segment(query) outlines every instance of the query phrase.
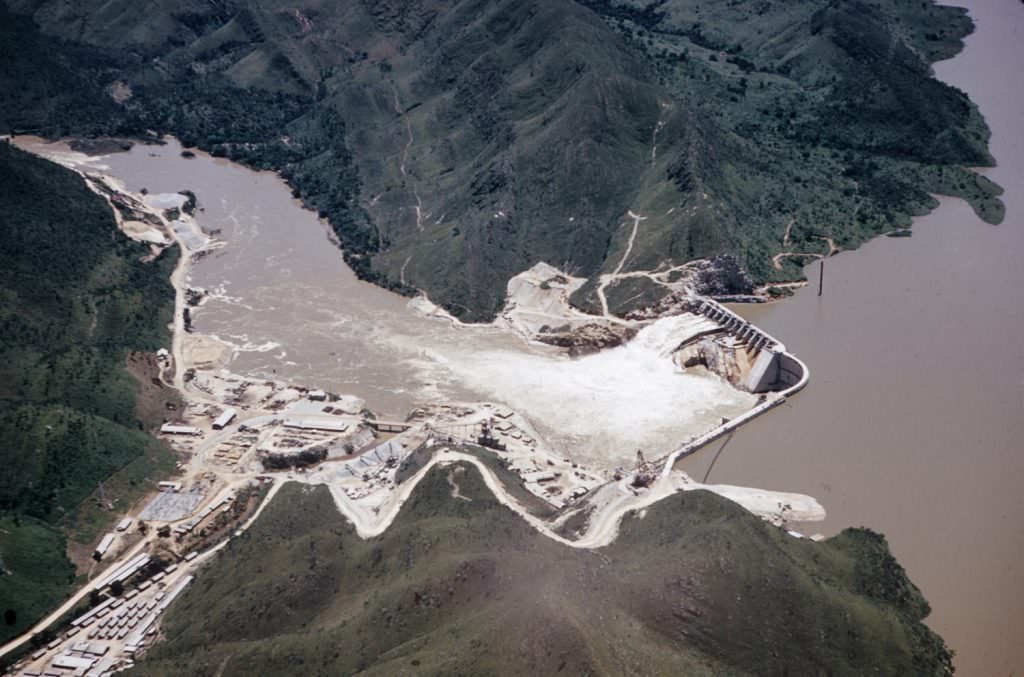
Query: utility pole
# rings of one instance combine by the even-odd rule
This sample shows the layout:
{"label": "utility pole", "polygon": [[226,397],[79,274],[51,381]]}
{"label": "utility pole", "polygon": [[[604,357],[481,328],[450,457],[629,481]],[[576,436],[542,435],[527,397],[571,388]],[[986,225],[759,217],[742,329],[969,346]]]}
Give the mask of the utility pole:
{"label": "utility pole", "polygon": [[834,237],[833,230],[833,224],[829,223],[829,235],[827,239],[828,247],[828,252],[820,258],[819,275],[819,282],[818,297],[822,296],[823,289],[824,265],[825,258],[832,255],[834,251],[833,238]]}

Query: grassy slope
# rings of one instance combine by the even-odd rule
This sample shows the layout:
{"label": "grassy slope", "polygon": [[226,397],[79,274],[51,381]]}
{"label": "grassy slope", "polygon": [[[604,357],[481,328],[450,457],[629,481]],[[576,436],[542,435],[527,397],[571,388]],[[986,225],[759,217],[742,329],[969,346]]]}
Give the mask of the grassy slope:
{"label": "grassy slope", "polygon": [[[337,512],[326,490],[291,485],[280,493],[255,526],[231,545],[176,602],[165,619],[165,639],[133,672],[146,675],[221,674],[555,674],[945,674],[949,659],[940,639],[920,623],[928,608],[877,535],[852,529],[823,544],[794,540],[712,493],[696,492],[677,495],[628,520],[615,544],[594,552],[568,549],[540,535],[493,499],[475,471],[434,468],[414,493],[393,526],[382,537],[361,541]],[[468,501],[453,500],[446,475],[451,471]]]}
{"label": "grassy slope", "polygon": [[[553,517],[556,511],[550,504],[536,496],[525,487],[522,477],[510,469],[508,462],[487,448],[472,444],[464,444],[454,447],[459,452],[473,455],[486,465],[503,485],[508,493],[531,514],[545,519]],[[408,480],[421,470],[442,447],[419,447],[406,458],[396,472],[396,483],[400,484]]]}
{"label": "grassy slope", "polygon": [[[990,164],[985,123],[961,92],[929,78],[930,61],[955,55],[972,25],[962,10],[900,0],[878,3],[705,3],[671,2],[659,6],[658,18],[649,21],[610,8],[644,3],[586,1],[654,62],[662,84],[716,124],[704,131],[711,140],[703,154],[695,153],[671,169],[678,184],[700,186],[709,199],[684,205],[700,213],[705,224],[726,237],[726,249],[736,254],[759,282],[800,278],[798,259],[784,260],[782,271],[771,267],[771,254],[780,251],[827,253],[825,237],[832,237],[840,247],[849,248],[874,235],[910,225],[910,216],[924,213],[935,205],[928,192],[955,194],[967,199],[982,217],[994,223],[1003,219],[998,187],[964,169],[962,165]],[[673,222],[653,220],[640,232],[645,244],[633,256],[633,267],[655,267],[669,251],[684,259],[682,247],[695,245]],[[787,224],[792,221],[789,246],[783,244]]]}
{"label": "grassy slope", "polygon": [[[173,468],[173,459],[164,446],[145,432],[156,420],[140,421],[136,414],[137,383],[124,367],[128,350],[154,350],[166,344],[173,296],[168,279],[175,257],[166,254],[153,264],[138,260],[149,250],[128,240],[117,231],[108,203],[89,191],[77,174],[2,143],[0,147],[0,342],[0,462],[6,470],[0,477],[0,555],[3,559],[0,592],[3,608],[16,611],[16,623],[0,626],[0,642],[17,634],[66,593],[75,573],[65,555],[65,534],[82,543],[94,541],[115,516],[109,503],[122,510]],[[105,507],[91,497],[101,481],[105,481]]]}
{"label": "grassy slope", "polygon": [[[241,8],[192,0],[148,3],[144,13],[130,1],[8,0],[21,12],[30,13],[46,31],[99,47],[83,81],[99,84],[121,78],[131,81],[136,96],[102,121],[111,131],[162,129],[243,162],[280,169],[306,203],[330,217],[350,263],[362,277],[402,290],[419,287],[464,319],[488,319],[501,305],[507,278],[542,259],[588,277],[616,266],[630,231],[628,208],[647,215],[626,270],[729,252],[760,281],[794,279],[803,274],[793,257],[774,270],[770,257],[778,251],[825,252],[825,236],[845,247],[902,226],[934,205],[929,191],[964,196],[987,221],[1002,219],[999,188],[963,168],[990,162],[985,124],[963,94],[929,78],[930,62],[956,54],[972,24],[962,11],[913,0],[725,3],[674,0],[650,6],[643,0],[498,0],[339,2],[252,0]],[[612,292],[619,309],[656,299],[658,290]],[[80,126],[95,131],[96,115],[84,110]],[[584,307],[593,304],[590,285],[575,300]],[[791,220],[791,243],[782,243]]]}

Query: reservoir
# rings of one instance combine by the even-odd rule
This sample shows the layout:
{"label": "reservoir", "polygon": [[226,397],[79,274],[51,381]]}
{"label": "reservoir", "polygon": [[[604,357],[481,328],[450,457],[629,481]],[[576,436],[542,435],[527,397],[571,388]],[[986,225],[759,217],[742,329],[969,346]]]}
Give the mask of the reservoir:
{"label": "reservoir", "polygon": [[[709,481],[756,486],[815,495],[829,512],[826,524],[807,527],[832,534],[847,526],[867,526],[885,534],[895,555],[934,608],[928,621],[955,651],[959,675],[1019,675],[1024,665],[1024,490],[1024,262],[1024,78],[1024,4],[1009,0],[965,1],[977,26],[959,57],[936,65],[936,76],[970,94],[992,130],[991,149],[999,165],[983,172],[1005,188],[1006,219],[1000,226],[985,225],[962,200],[944,199],[937,211],[916,221],[912,238],[881,238],[825,262],[824,296],[817,298],[817,262],[806,270],[812,283],[787,301],[767,306],[740,306],[733,309],[780,339],[812,369],[809,388],[791,402],[739,429],[715,463]],[[702,478],[721,442],[686,460],[682,468]]]}

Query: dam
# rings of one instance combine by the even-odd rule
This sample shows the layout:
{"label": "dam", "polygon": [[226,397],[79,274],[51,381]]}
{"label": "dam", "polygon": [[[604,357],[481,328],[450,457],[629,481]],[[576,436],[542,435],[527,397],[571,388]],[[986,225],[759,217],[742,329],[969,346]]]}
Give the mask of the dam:
{"label": "dam", "polygon": [[693,305],[692,311],[701,314],[718,323],[729,334],[740,341],[748,352],[755,356],[750,370],[742,384],[745,390],[754,393],[785,391],[787,395],[794,394],[803,388],[809,378],[809,371],[805,365],[785,350],[785,346],[775,339],[737,314],[712,299],[702,298]]}
{"label": "dam", "polygon": [[710,298],[702,298],[695,301],[690,310],[709,318],[718,324],[720,331],[716,332],[739,340],[748,359],[749,369],[736,375],[745,389],[760,394],[758,402],[753,408],[732,419],[723,419],[722,423],[714,429],[686,440],[665,458],[662,472],[665,476],[683,459],[693,454],[712,442],[735,431],[741,426],[782,404],[790,397],[801,391],[810,381],[810,371],[804,363],[786,350],[784,345],[728,308]]}

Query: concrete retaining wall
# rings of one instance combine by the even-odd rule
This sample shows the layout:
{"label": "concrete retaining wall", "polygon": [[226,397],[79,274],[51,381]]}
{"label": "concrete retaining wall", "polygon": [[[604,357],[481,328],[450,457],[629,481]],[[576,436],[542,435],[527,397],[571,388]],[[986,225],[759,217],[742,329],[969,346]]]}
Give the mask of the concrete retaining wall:
{"label": "concrete retaining wall", "polygon": [[801,389],[806,383],[807,373],[807,367],[803,363],[787,352],[779,353],[779,358],[778,363],[779,369],[777,378],[779,383],[785,385],[785,390],[789,390],[798,385]]}
{"label": "concrete retaining wall", "polygon": [[809,370],[803,362],[785,350],[785,346],[774,338],[711,299],[703,298],[698,301],[694,310],[717,322],[725,328],[734,332],[742,331],[744,335],[752,337],[755,346],[760,345],[762,350],[772,355],[764,366],[765,375],[774,378],[773,386],[782,386],[782,389],[764,395],[765,399],[751,410],[698,437],[685,441],[676,449],[663,458],[662,476],[667,476],[679,459],[689,455],[711,442],[734,431],[747,422],[782,404],[790,397],[806,387],[810,377]]}

